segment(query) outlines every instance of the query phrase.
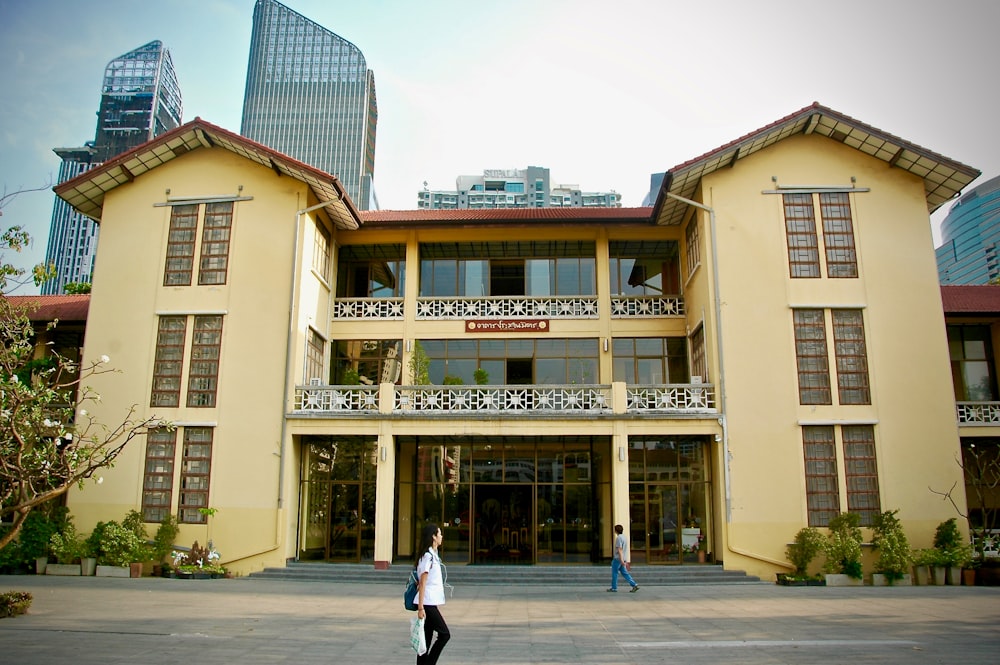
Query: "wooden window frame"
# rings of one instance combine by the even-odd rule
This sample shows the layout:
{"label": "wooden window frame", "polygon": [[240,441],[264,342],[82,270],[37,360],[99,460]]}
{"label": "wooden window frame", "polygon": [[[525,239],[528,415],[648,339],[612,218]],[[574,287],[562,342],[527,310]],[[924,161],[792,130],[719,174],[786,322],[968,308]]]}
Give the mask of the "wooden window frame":
{"label": "wooden window frame", "polygon": [[691,355],[691,372],[692,376],[700,376],[703,383],[707,383],[708,379],[707,372],[708,372],[706,355],[705,350],[705,333],[703,324],[699,324],[691,335],[690,341]]}
{"label": "wooden window frame", "polygon": [[187,407],[210,408],[217,406],[218,381],[223,325],[223,315],[194,315],[189,366],[187,401]]}
{"label": "wooden window frame", "polygon": [[[147,433],[142,500],[142,512],[144,521],[150,523],[158,523],[171,513],[174,471],[174,463],[176,451],[176,430],[169,430],[165,428],[154,428]],[[156,498],[165,495],[165,500]]]}
{"label": "wooden window frame", "polygon": [[[825,311],[821,309],[794,309],[793,314],[793,322],[800,405],[832,405],[832,398],[825,318]],[[807,316],[813,317],[812,321],[806,320]],[[818,321],[814,319],[818,314]]]}
{"label": "wooden window frame", "polygon": [[[150,402],[150,407],[178,407],[179,402],[186,344],[187,316],[159,316]],[[170,323],[181,322],[180,328],[169,328]],[[179,357],[174,355],[179,352]]]}
{"label": "wooden window frame", "polygon": [[206,204],[202,228],[202,236],[199,265],[198,285],[226,285],[228,273],[228,264],[231,240],[234,204],[231,200],[227,202],[215,202]]}
{"label": "wooden window frame", "polygon": [[[203,514],[200,509],[209,507],[211,464],[214,434],[214,429],[210,427],[185,427],[184,431],[179,494],[179,522],[186,524],[203,524],[207,522],[207,515]],[[196,438],[196,435],[206,435],[205,438]],[[208,447],[205,455],[203,447]]]}
{"label": "wooden window frame", "polygon": [[306,383],[310,383],[315,378],[323,380],[323,371],[326,341],[315,329],[309,327],[307,337],[305,374],[304,378]]}
{"label": "wooden window frame", "polygon": [[700,264],[700,229],[697,215],[694,215],[685,230],[685,250],[687,266],[687,275],[689,278]]}
{"label": "wooden window frame", "polygon": [[848,512],[858,514],[861,519],[861,526],[870,527],[881,512],[874,428],[874,425],[845,425],[840,428],[843,440],[844,462]]}
{"label": "wooden window frame", "polygon": [[331,257],[331,245],[330,234],[322,223],[317,222],[315,226],[313,263],[313,269],[322,279],[328,283],[330,282]]}
{"label": "wooden window frame", "polygon": [[199,208],[197,204],[171,206],[171,211],[165,262],[163,286],[191,286],[198,222]]}
{"label": "wooden window frame", "polygon": [[830,520],[840,513],[839,477],[837,468],[835,431],[833,426],[802,426],[802,433],[806,491],[808,525],[812,527],[827,527]]}
{"label": "wooden window frame", "polygon": [[861,310],[853,309],[832,309],[833,337],[837,369],[839,404],[866,405],[871,404],[870,386],[863,316]]}
{"label": "wooden window frame", "polygon": [[798,193],[782,194],[785,223],[787,249],[789,265],[789,274],[791,278],[821,278],[819,255],[819,249],[815,210],[812,194]]}
{"label": "wooden window frame", "polygon": [[821,216],[823,223],[823,242],[825,250],[828,278],[858,278],[858,269],[852,215],[849,195],[845,192],[828,192],[819,194]]}

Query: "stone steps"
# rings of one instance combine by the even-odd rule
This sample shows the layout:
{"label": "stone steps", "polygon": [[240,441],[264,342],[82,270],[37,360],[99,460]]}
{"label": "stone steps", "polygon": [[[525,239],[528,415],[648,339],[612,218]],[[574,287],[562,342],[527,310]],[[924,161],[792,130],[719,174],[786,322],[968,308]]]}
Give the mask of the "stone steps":
{"label": "stone steps", "polygon": [[[554,566],[466,565],[447,565],[448,582],[457,585],[490,585],[495,584],[530,585],[606,586],[610,578],[610,564],[601,565]],[[318,562],[290,562],[284,567],[268,568],[250,575],[254,579],[278,579],[311,582],[383,583],[404,586],[410,568],[409,564],[398,564],[387,570],[377,570],[370,564],[334,564]],[[641,586],[664,586],[686,584],[745,584],[762,582],[758,577],[747,575],[744,571],[724,570],[721,565],[706,564],[687,566],[632,566],[632,575]],[[628,587],[621,577],[618,585]]]}

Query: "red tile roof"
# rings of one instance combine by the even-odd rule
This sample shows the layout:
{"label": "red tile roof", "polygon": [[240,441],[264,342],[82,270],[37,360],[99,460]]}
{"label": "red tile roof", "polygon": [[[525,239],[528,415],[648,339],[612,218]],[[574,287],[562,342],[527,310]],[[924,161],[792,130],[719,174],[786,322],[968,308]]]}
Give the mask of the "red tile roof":
{"label": "red tile roof", "polygon": [[504,222],[598,222],[619,221],[623,222],[652,221],[652,207],[624,208],[588,208],[526,208],[504,209],[436,209],[363,211],[359,213],[364,224],[383,223],[450,223],[473,222],[477,223]]}
{"label": "red tile roof", "polygon": [[64,322],[86,322],[88,314],[90,297],[89,293],[81,295],[43,295],[21,296],[5,296],[16,307],[27,307],[27,313],[29,320],[36,322],[47,322],[57,319]]}
{"label": "red tile roof", "polygon": [[942,285],[941,290],[943,306],[945,315],[954,314],[1000,314],[1000,285]]}

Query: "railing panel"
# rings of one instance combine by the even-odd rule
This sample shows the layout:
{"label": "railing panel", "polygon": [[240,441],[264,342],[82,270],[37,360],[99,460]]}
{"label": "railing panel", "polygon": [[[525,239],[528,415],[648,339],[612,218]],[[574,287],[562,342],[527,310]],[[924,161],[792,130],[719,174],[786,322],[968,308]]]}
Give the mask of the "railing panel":
{"label": "railing panel", "polygon": [[378,386],[298,386],[295,393],[294,410],[303,412],[346,413],[352,412],[359,413],[377,413],[379,409],[379,403]]}
{"label": "railing panel", "polygon": [[631,413],[679,412],[707,412],[715,410],[715,396],[713,387],[709,384],[670,384],[654,386],[630,386],[626,388],[627,402],[627,410]]}
{"label": "railing panel", "polygon": [[467,298],[458,297],[418,298],[416,316],[417,320],[459,320],[505,318],[582,319],[598,319],[598,306],[596,296],[574,296],[526,297],[515,296],[511,297]]}
{"label": "railing panel", "polygon": [[1000,402],[957,402],[956,406],[959,425],[977,425],[1000,426]]}
{"label": "railing panel", "polygon": [[548,386],[402,386],[396,392],[394,411],[413,413],[427,412],[470,413],[493,412],[514,413],[537,413],[602,412],[611,410],[611,386],[594,385],[588,386]]}
{"label": "railing panel", "polygon": [[611,317],[616,319],[629,318],[654,318],[684,315],[684,300],[680,297],[618,296],[613,296],[611,300]]}
{"label": "railing panel", "polygon": [[404,298],[335,298],[333,304],[332,319],[377,320],[402,320],[404,316]]}

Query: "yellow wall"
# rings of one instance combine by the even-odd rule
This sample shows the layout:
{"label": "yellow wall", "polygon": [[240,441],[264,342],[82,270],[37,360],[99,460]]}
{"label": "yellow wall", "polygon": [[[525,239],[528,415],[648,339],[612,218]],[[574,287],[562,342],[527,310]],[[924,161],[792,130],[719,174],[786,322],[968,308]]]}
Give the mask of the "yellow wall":
{"label": "yellow wall", "polygon": [[[897,509],[913,546],[929,546],[935,525],[954,516],[954,509],[926,488],[963,482],[955,462],[958,440],[942,309],[922,180],[832,141],[816,136],[791,137],[703,180],[704,201],[716,210],[723,335],[728,400],[726,407],[730,435],[732,506],[729,544],[736,552],[751,552],[763,559],[784,560],[784,546],[807,521],[801,424],[874,424],[882,511]],[[790,279],[781,195],[761,193],[775,188],[772,175],[781,186],[851,186],[871,190],[850,194],[859,267],[858,279]],[[831,362],[832,406],[804,406],[799,404],[792,307],[826,308],[828,351],[833,352],[829,308],[862,308],[873,404],[863,406],[837,405],[835,362]],[[738,555],[734,566],[767,574],[776,568]],[[843,455],[838,436],[838,469],[841,485],[841,510],[846,510]]]}

